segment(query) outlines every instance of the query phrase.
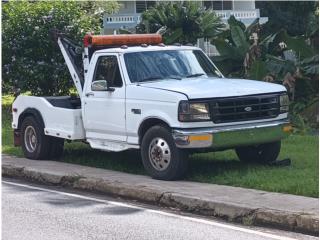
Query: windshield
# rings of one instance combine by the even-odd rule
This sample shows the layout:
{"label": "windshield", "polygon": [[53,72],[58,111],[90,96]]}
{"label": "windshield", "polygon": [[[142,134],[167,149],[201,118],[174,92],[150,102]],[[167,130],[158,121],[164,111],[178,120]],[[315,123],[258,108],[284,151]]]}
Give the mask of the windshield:
{"label": "windshield", "polygon": [[131,82],[142,82],[169,79],[178,79],[205,76],[221,77],[214,65],[209,61],[202,51],[198,50],[162,50],[160,51],[132,52],[124,54],[124,58],[129,77]]}

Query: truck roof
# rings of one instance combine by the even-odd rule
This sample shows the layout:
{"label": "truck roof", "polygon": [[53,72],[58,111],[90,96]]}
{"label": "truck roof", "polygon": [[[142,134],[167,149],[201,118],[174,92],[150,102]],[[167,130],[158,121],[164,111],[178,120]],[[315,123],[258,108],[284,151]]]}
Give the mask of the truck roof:
{"label": "truck roof", "polygon": [[95,51],[95,53],[119,53],[138,52],[154,51],[171,50],[201,50],[200,48],[192,46],[188,46],[180,45],[182,46],[170,45],[152,45],[150,46],[129,46],[125,48],[123,47],[110,48],[102,49]]}

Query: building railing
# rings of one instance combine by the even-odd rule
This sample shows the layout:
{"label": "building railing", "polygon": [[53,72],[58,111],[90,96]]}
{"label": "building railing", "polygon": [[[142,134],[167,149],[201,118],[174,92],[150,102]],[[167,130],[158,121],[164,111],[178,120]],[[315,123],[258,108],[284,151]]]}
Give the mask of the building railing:
{"label": "building railing", "polygon": [[140,14],[106,14],[104,18],[104,23],[107,24],[129,24],[136,23],[136,24],[140,22]]}
{"label": "building railing", "polygon": [[260,18],[260,10],[258,9],[254,9],[250,10],[215,10],[215,13],[224,20],[229,19],[232,14],[235,18],[240,19],[245,19]]}
{"label": "building railing", "polygon": [[[114,26],[121,25],[126,26],[126,25],[130,26],[138,24],[141,20],[141,14],[137,14],[133,13],[134,14],[106,14],[104,18],[104,26]],[[250,10],[215,10],[216,14],[221,17],[221,19],[225,20],[229,19],[231,15],[238,19],[247,19],[258,18],[260,17],[260,13],[259,9],[254,9]]]}

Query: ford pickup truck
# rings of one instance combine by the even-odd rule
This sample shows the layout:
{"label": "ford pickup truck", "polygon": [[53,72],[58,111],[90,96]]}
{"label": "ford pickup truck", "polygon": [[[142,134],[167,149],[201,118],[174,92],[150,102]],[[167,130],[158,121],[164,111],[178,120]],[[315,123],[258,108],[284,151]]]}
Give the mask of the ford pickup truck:
{"label": "ford pickup truck", "polygon": [[143,164],[147,172],[155,179],[172,180],[180,178],[186,173],[188,155],[197,152],[209,152],[230,149],[235,149],[237,155],[241,161],[265,163],[275,161],[279,153],[282,139],[290,133],[291,126],[288,120],[289,99],[284,86],[260,81],[225,78],[203,51],[195,46],[169,45],[163,44],[161,35],[153,34],[133,35],[85,35],[84,46],[80,52],[80,67],[76,60],[79,50],[69,39],[59,35],[57,41],[77,90],[79,96],[41,97],[19,95],[12,105],[14,137],[15,145],[21,145],[25,156],[30,159],[54,159],[62,156],[65,141],[84,141],[93,148],[105,151],[122,151],[130,149],[140,149]]}

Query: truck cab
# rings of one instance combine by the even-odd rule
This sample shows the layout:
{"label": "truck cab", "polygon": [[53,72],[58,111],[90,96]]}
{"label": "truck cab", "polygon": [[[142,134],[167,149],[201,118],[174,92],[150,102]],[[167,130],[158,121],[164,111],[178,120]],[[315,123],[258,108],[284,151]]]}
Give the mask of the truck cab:
{"label": "truck cab", "polygon": [[161,36],[153,34],[148,35],[85,36],[83,59],[83,79],[70,56],[68,49],[60,38],[59,45],[79,94],[79,98],[63,97],[46,97],[18,96],[13,105],[13,126],[16,145],[21,145],[26,157],[33,159],[48,159],[62,156],[64,139],[87,141],[92,148],[108,151],[121,151],[129,149],[140,149],[143,163],[147,171],[155,179],[172,180],[180,178],[186,173],[188,155],[200,151],[217,151],[234,148],[241,161],[267,163],[275,160],[280,152],[281,140],[289,134],[291,129],[288,119],[288,108],[289,102],[286,90],[282,85],[250,80],[225,78],[210,59],[198,47],[177,45],[167,46],[162,43]]}

